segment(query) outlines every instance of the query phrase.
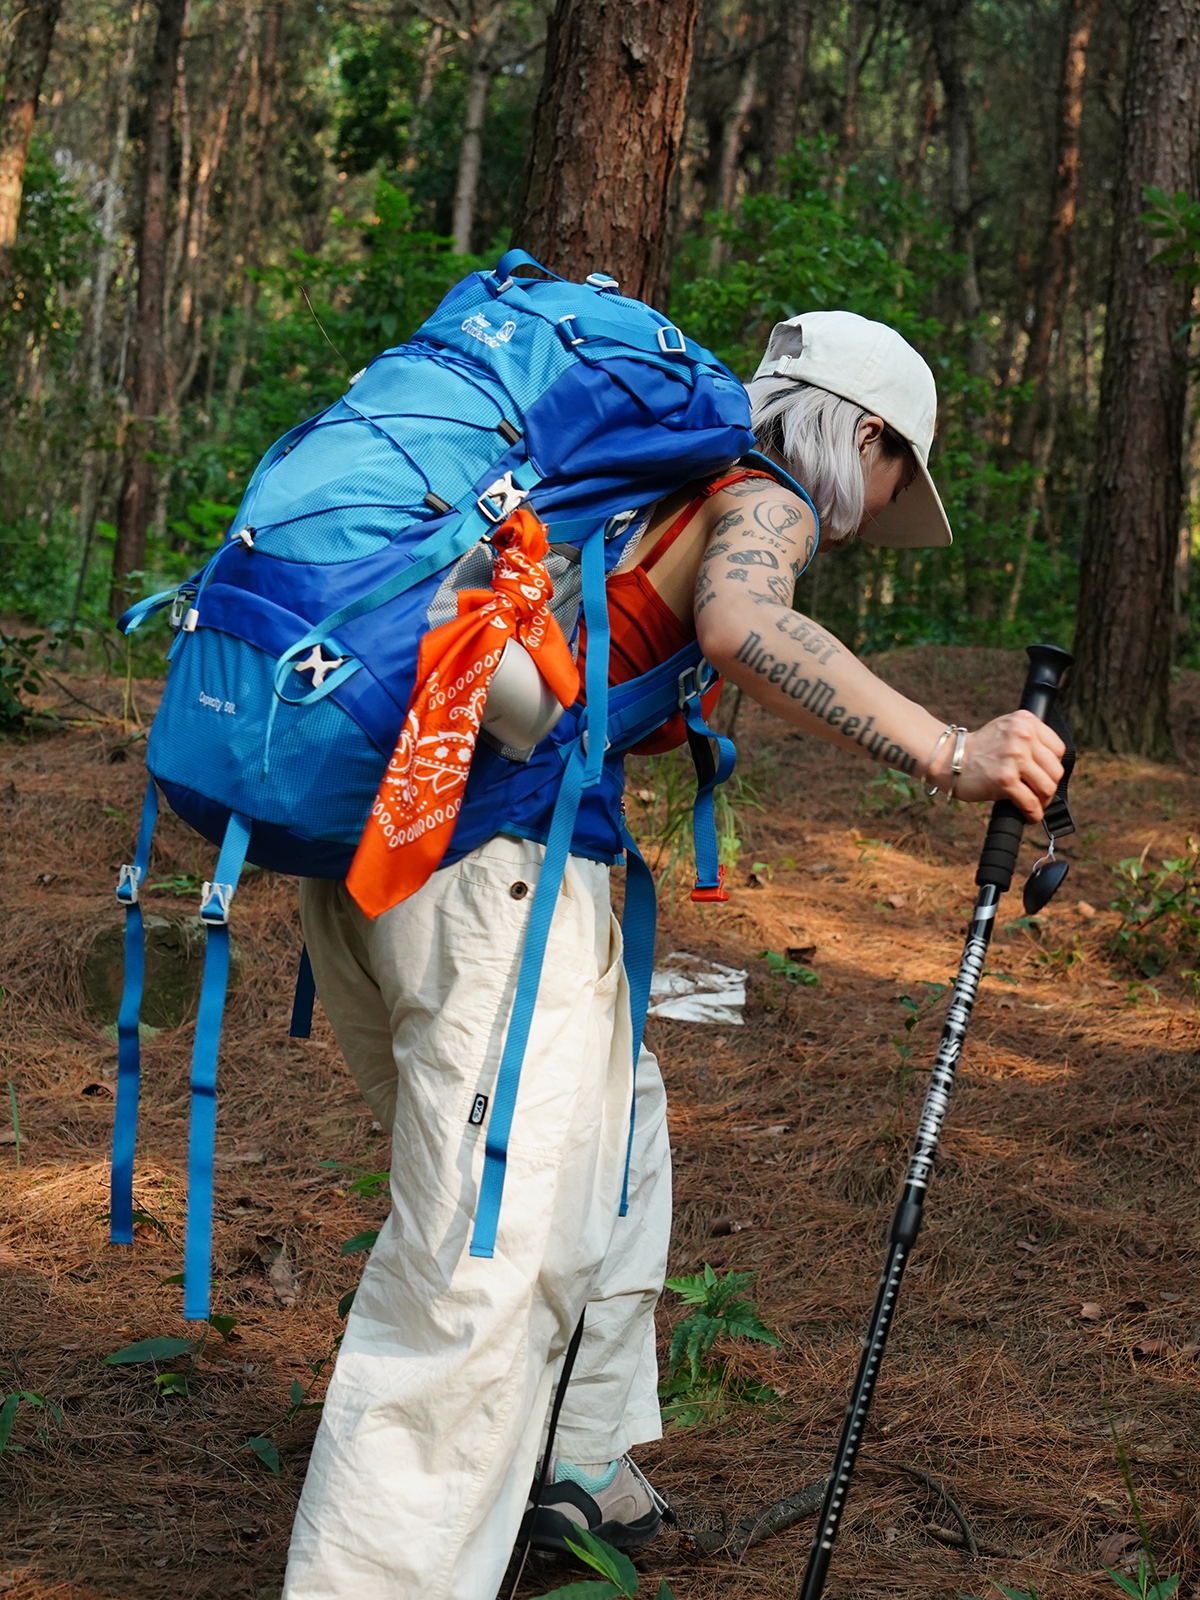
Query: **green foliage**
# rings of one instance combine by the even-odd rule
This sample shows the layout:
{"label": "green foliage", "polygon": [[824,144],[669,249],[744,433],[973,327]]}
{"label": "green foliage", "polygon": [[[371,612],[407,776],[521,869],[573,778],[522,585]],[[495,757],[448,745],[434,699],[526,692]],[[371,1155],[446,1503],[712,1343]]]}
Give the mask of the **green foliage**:
{"label": "green foliage", "polygon": [[111,1365],[146,1364],[170,1361],[193,1350],[193,1341],[189,1339],[161,1337],[143,1340],[118,1350],[104,1358],[105,1363]]}
{"label": "green foliage", "polygon": [[[632,758],[628,771],[627,798],[635,807],[632,825],[660,887],[665,883],[674,888],[677,877],[695,878],[694,844],[691,825],[696,788],[696,772],[687,747],[648,757]],[[735,772],[731,779],[715,791],[714,808],[719,860],[731,873],[736,867],[741,853],[748,809],[762,809],[756,786],[744,772]]]}
{"label": "green foliage", "polygon": [[[891,324],[927,358],[939,386],[939,423],[933,471],[956,537],[947,551],[896,552],[855,545],[835,556],[837,572],[821,557],[799,583],[798,605],[866,653],[911,643],[1021,643],[1032,630],[1067,638],[1072,625],[1074,527],[1069,541],[1049,543],[1045,528],[1025,547],[1030,467],[1008,464],[998,444],[1007,431],[1007,407],[1021,396],[1014,389],[999,395],[989,378],[976,376],[972,349],[991,336],[987,327],[953,327],[938,310],[955,300],[963,262],[948,248],[949,232],[932,208],[897,178],[838,163],[832,138],[799,145],[795,158],[784,166],[782,188],[746,197],[739,218],[709,218],[725,242],[727,263],[716,273],[702,267],[710,239],[683,240],[676,270],[671,312],[691,336],[709,345],[743,378],[752,374],[774,323],[813,309],[844,309]],[[1021,552],[1020,621],[1007,619]]]}
{"label": "green foliage", "polygon": [[247,1441],[247,1445],[259,1460],[274,1474],[278,1476],[280,1471],[280,1459],[278,1450],[275,1444],[266,1436],[257,1435],[250,1437]]}
{"label": "green foliage", "polygon": [[754,1301],[743,1294],[756,1274],[728,1272],[721,1276],[707,1263],[701,1272],[668,1280],[666,1284],[692,1311],[674,1328],[669,1348],[668,1377],[659,1385],[664,1417],[682,1426],[721,1420],[733,1403],[766,1404],[778,1398],[767,1385],[729,1372],[725,1358],[709,1361],[716,1343],[745,1339],[778,1346],[780,1342],[762,1320]]}
{"label": "green foliage", "polygon": [[[624,1554],[586,1530],[580,1529],[574,1537],[567,1537],[567,1544],[581,1562],[601,1574],[601,1581],[589,1580],[558,1587],[542,1596],[542,1600],[618,1600],[622,1597],[636,1597],[639,1592],[639,1578],[631,1560]],[[654,1600],[675,1600],[665,1580],[661,1580]]]}
{"label": "green foliage", "polygon": [[821,981],[819,975],[812,969],[804,964],[776,951],[767,949],[758,952],[759,959],[765,960],[772,977],[781,979],[790,984],[808,987],[818,986]]}
{"label": "green foliage", "polygon": [[4,1395],[0,1401],[0,1455],[7,1449],[16,1452],[22,1452],[25,1447],[11,1442],[13,1432],[21,1406],[45,1410],[61,1425],[62,1415],[59,1408],[39,1393],[31,1391],[15,1391]]}
{"label": "green foliage", "polygon": [[934,801],[921,781],[896,769],[884,769],[867,785],[863,794],[855,804],[855,812],[876,816],[882,816],[910,810],[924,810],[932,807]]}
{"label": "green foliage", "polygon": [[57,650],[62,642],[60,637],[40,633],[21,636],[6,634],[0,630],[0,734],[23,731],[38,714],[21,699],[21,695],[36,695],[45,691],[47,684],[47,672],[44,655]]}
{"label": "green foliage", "polygon": [[1176,1593],[1180,1580],[1180,1574],[1172,1575],[1166,1578],[1158,1578],[1144,1556],[1139,1554],[1136,1576],[1126,1576],[1110,1568],[1105,1569],[1113,1583],[1123,1592],[1140,1600],[1170,1600]]}
{"label": "green foliage", "polygon": [[[1122,919],[1109,941],[1109,948],[1142,977],[1153,978],[1166,970],[1177,956],[1194,958],[1200,951],[1200,853],[1194,840],[1188,838],[1186,855],[1162,861],[1158,869],[1147,866],[1145,850],[1140,857],[1123,859],[1113,870],[1122,892],[1111,903]],[[1184,974],[1196,983],[1195,970]]]}
{"label": "green foliage", "polygon": [[345,1241],[341,1247],[341,1254],[345,1256],[371,1250],[378,1239],[378,1230],[366,1230]]}

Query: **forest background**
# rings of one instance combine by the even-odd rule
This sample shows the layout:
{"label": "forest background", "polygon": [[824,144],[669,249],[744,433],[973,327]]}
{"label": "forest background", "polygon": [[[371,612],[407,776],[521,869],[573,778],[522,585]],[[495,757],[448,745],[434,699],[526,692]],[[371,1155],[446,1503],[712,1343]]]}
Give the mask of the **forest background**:
{"label": "forest background", "polygon": [[[465,270],[492,263],[510,240],[545,56],[546,0],[65,0],[6,0],[0,9],[9,90],[21,69],[22,19],[45,13],[52,32],[11,251],[0,236],[0,617],[59,636],[81,659],[124,652],[110,618],[126,596],[165,588],[195,569],[224,534],[254,462],[275,437],[332,401],[375,353],[406,338]],[[1131,7],[1120,0],[703,0],[692,55],[683,138],[655,298],[687,331],[748,378],[774,321],[809,309],[843,307],[896,325],[932,363],[942,402],[933,469],[956,532],[950,551],[885,552],[861,545],[814,565],[798,603],[865,653],[916,642],[1007,644],[1072,636],[1081,537],[1093,471]],[[161,384],[149,468],[146,551],[113,560],[136,423],[137,351],[156,340]],[[1174,568],[1175,663],[1200,665],[1200,583],[1193,580],[1197,511],[1187,492]],[[138,299],[137,262],[157,125],[166,269],[151,337]],[[1144,196],[1177,271],[1188,272],[1199,227],[1195,196]],[[154,63],[169,5],[183,18],[174,62]],[[137,641],[139,671],[161,664],[165,629]],[[1184,460],[1193,461],[1195,408],[1189,395]]]}

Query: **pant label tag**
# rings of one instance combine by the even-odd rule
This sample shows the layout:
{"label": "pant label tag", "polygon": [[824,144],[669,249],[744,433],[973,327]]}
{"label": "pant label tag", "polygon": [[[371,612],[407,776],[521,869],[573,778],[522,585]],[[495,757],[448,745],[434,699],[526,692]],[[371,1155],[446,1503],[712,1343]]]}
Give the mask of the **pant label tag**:
{"label": "pant label tag", "polygon": [[480,1094],[475,1097],[469,1117],[469,1125],[478,1126],[482,1124],[488,1107],[488,1096]]}

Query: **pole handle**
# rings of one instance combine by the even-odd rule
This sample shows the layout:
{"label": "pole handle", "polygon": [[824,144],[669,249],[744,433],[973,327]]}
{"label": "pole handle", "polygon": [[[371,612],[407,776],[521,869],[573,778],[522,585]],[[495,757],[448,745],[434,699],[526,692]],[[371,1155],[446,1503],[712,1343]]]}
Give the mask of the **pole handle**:
{"label": "pole handle", "polygon": [[[994,805],[975,880],[977,886],[993,885],[1002,893],[1010,888],[1017,861],[1026,818],[1012,800],[1001,800]],[[1049,720],[1067,672],[1073,663],[1073,656],[1056,646],[1041,644],[1027,647],[1030,664],[1019,708],[1028,710],[1044,722]]]}

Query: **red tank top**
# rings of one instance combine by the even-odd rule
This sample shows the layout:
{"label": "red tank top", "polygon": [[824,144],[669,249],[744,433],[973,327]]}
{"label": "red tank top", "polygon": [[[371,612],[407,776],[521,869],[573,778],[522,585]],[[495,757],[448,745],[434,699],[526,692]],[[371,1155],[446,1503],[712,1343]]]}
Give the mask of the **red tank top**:
{"label": "red tank top", "polygon": [[[696,636],[693,616],[681,619],[674,613],[651,583],[648,573],[686,529],[709,497],[734,483],[755,477],[773,481],[769,474],[751,469],[738,469],[716,478],[698,492],[636,567],[610,577],[606,584],[611,635],[609,680],[612,687],[630,681],[668,659]],[[644,755],[663,753],[686,743],[686,730],[682,714],[677,712],[659,729],[631,749],[631,754]],[[723,683],[719,678],[701,700],[706,717],[714,711]],[[581,622],[578,659],[581,682],[585,677],[586,655],[586,630]]]}

